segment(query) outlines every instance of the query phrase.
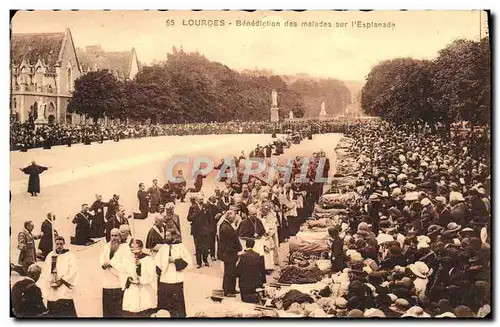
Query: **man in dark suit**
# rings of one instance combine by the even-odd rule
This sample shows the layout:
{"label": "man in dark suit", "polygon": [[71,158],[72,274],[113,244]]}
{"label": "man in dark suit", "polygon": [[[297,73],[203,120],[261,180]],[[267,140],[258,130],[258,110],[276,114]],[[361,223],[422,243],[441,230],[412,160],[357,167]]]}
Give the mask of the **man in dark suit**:
{"label": "man in dark suit", "polygon": [[188,213],[187,219],[191,224],[191,235],[193,236],[194,240],[196,255],[197,264],[197,268],[201,268],[203,262],[207,267],[209,266],[208,259],[208,239],[210,231],[210,225],[209,218],[206,206],[203,202],[203,195],[199,193],[195,201],[191,206]]}
{"label": "man in dark suit", "polygon": [[158,183],[157,179],[153,179],[153,184],[147,191],[148,196],[149,194],[150,200],[150,212],[153,213],[157,212],[158,206],[160,204],[161,194],[161,188],[156,184]]}
{"label": "man in dark suit", "polygon": [[232,225],[236,216],[235,211],[229,210],[221,217],[221,221],[218,225],[218,253],[219,257],[224,263],[224,268],[223,285],[224,295],[228,297],[236,297],[236,265],[238,257],[238,253],[242,250],[241,244],[237,235],[236,231]]}
{"label": "man in dark suit", "polygon": [[140,183],[139,185],[139,189],[137,193],[137,195],[139,202],[139,208],[140,214],[136,214],[134,218],[139,219],[145,219],[148,217],[149,207],[149,194],[145,191],[145,187],[144,183]]}
{"label": "man in dark suit", "polygon": [[259,303],[259,299],[255,289],[263,286],[266,281],[264,258],[253,250],[255,243],[254,239],[248,239],[246,242],[246,249],[239,259],[236,269],[236,275],[239,279],[239,285],[242,301],[248,303]]}
{"label": "man in dark suit", "polygon": [[108,243],[111,239],[111,230],[115,228],[119,229],[121,225],[127,225],[129,224],[128,220],[125,216],[125,210],[122,205],[117,208],[116,214],[112,217],[110,217],[106,223],[106,240]]}
{"label": "man in dark suit", "polygon": [[[109,200],[108,203],[106,215],[106,219],[109,219],[115,215],[119,206],[119,196],[118,194],[114,194],[112,199]],[[106,232],[107,234],[110,232]]]}

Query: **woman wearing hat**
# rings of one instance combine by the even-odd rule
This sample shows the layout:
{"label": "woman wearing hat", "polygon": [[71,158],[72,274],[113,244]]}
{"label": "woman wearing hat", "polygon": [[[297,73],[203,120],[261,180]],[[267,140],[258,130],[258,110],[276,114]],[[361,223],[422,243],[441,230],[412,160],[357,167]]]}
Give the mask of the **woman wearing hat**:
{"label": "woman wearing hat", "polygon": [[414,278],[413,282],[417,296],[422,296],[426,294],[427,286],[429,281],[428,277],[433,273],[424,262],[418,261],[413,264],[409,264],[409,268]]}

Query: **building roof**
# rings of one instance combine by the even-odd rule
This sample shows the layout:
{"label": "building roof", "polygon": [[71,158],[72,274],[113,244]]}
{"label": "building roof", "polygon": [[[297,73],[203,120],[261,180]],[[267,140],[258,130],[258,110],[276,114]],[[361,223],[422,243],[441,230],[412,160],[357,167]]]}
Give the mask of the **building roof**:
{"label": "building roof", "polygon": [[17,66],[22,63],[23,59],[30,65],[35,65],[40,58],[48,67],[54,67],[59,61],[65,33],[20,33],[18,34],[12,34],[11,39],[11,56],[13,64]]}
{"label": "building roof", "polygon": [[85,50],[78,48],[76,49],[83,71],[94,70],[95,68],[100,69],[106,69],[121,78],[128,78],[130,75],[132,62],[135,52],[133,48],[129,51],[104,51],[98,44],[93,46],[87,46]]}

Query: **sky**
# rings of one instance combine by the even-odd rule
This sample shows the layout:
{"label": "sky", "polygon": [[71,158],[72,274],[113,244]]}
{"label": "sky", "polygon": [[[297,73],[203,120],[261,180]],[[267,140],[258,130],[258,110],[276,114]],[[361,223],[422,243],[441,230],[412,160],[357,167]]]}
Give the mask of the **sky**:
{"label": "sky", "polygon": [[[277,74],[307,74],[311,76],[363,82],[372,67],[382,60],[400,57],[411,57],[419,59],[431,59],[437,56],[438,51],[454,40],[462,38],[478,40],[480,35],[484,36],[487,29],[487,17],[485,12],[473,11],[311,11],[303,12],[283,11],[233,12],[210,11],[20,11],[11,20],[12,33],[30,33],[61,32],[70,27],[76,47],[100,44],[105,51],[123,51],[135,48],[140,61],[147,64],[155,60],[164,60],[174,46],[189,51],[198,51],[211,60],[220,62],[236,70],[260,68],[270,69]],[[280,27],[258,27],[236,26],[237,20],[256,21],[280,23]],[[225,26],[210,27],[186,26],[190,21],[205,20],[224,20]],[[345,23],[346,27],[301,27],[301,22]],[[353,27],[353,21],[367,23],[386,23],[389,28],[377,27],[371,28]],[[297,22],[297,27],[285,26],[286,22]]]}

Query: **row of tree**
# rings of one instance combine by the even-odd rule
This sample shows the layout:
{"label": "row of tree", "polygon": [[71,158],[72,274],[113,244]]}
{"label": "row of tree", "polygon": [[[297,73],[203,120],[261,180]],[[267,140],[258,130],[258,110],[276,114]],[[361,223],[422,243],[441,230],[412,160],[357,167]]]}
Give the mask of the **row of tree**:
{"label": "row of tree", "polygon": [[485,37],[479,41],[465,40],[457,40],[439,51],[438,57],[433,60],[420,60],[409,58],[402,58],[383,61],[373,67],[366,79],[366,83],[363,87],[361,101],[363,111],[368,114],[378,116],[390,121],[411,124],[420,120],[432,124],[438,122],[448,125],[457,121],[468,121],[474,124],[489,124],[491,113],[491,84],[490,71],[491,63],[489,38]]}
{"label": "row of tree", "polygon": [[350,103],[350,90],[339,80],[307,81],[298,80],[288,85],[280,76],[264,74],[239,73],[220,63],[211,61],[198,53],[190,53],[174,48],[165,61],[144,67],[133,80],[120,82],[109,72],[105,70],[87,73],[75,81],[75,89],[68,105],[68,111],[86,115],[95,121],[106,116],[110,118],[131,118],[137,121],[145,121],[149,119],[154,123],[172,123],[224,121],[235,120],[267,120],[270,116],[271,92],[274,88],[278,93],[278,101],[282,118],[287,117],[291,110],[296,118],[303,117],[311,101],[315,102],[316,111],[313,115],[318,116],[321,100],[328,103],[327,111],[331,114],[342,112],[346,105]]}

